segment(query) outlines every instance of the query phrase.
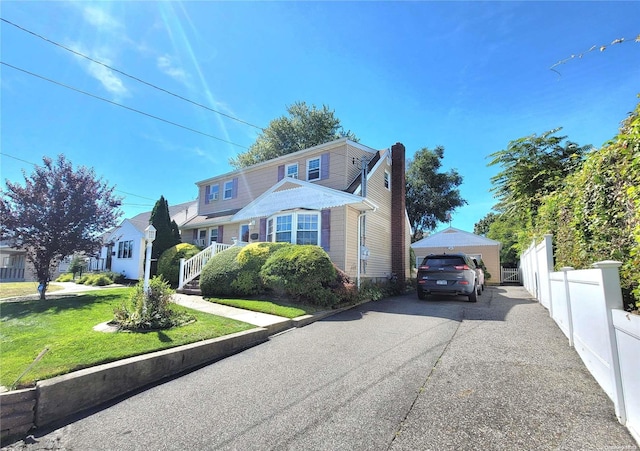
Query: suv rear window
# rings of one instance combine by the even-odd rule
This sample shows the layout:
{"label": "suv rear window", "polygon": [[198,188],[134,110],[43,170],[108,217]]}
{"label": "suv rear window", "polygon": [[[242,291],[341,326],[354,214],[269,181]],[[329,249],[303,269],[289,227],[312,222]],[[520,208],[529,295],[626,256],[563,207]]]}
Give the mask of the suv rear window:
{"label": "suv rear window", "polygon": [[462,265],[466,264],[463,258],[459,257],[438,257],[432,258],[426,257],[423,261],[422,265],[425,265],[431,267],[456,266]]}

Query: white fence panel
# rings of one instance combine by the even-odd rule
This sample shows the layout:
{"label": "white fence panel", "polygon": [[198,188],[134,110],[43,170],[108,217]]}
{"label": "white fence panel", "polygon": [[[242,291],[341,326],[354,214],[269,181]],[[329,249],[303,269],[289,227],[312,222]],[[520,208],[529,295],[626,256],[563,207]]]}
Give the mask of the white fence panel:
{"label": "white fence panel", "polygon": [[606,318],[607,314],[604,299],[603,283],[601,271],[596,269],[568,271],[569,294],[572,303],[574,347],[593,376],[610,398],[615,401],[615,397],[612,376],[612,359],[610,343],[607,338],[609,334]]}
{"label": "white fence panel", "polygon": [[560,328],[570,341],[570,343],[573,347],[573,330],[571,314],[571,306],[566,278],[566,271],[550,273],[549,279],[550,283],[551,298],[553,307],[553,314],[552,316]]}
{"label": "white fence panel", "polygon": [[627,424],[625,424],[637,442],[640,443],[640,396],[637,396],[638,384],[640,380],[640,316],[631,314],[621,310],[613,310],[613,320],[620,364],[620,373],[624,398]]}

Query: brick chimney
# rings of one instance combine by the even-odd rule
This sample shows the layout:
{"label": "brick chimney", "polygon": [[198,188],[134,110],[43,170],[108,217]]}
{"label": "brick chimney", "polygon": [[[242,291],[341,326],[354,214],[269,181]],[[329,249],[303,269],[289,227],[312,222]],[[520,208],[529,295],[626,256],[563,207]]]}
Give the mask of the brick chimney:
{"label": "brick chimney", "polygon": [[405,248],[406,236],[405,216],[406,202],[405,161],[405,149],[404,145],[400,143],[396,143],[391,148],[391,194],[392,198],[391,205],[391,260],[392,272],[396,274],[399,283],[404,284],[405,280],[408,261]]}

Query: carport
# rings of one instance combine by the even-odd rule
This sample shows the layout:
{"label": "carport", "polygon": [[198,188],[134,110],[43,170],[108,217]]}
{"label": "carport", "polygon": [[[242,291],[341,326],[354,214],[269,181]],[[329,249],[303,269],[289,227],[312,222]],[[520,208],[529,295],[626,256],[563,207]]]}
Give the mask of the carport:
{"label": "carport", "polygon": [[424,238],[412,244],[411,247],[414,251],[416,256],[416,264],[420,263],[424,257],[430,254],[449,253],[465,253],[479,260],[482,259],[491,277],[487,282],[489,284],[497,284],[502,282],[501,277],[500,252],[501,248],[501,243],[491,239],[451,227]]}

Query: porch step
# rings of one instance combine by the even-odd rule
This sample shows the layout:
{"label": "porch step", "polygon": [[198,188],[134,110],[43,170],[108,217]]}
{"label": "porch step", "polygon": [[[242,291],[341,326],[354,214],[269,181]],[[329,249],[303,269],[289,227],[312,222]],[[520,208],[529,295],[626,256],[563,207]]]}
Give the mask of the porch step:
{"label": "porch step", "polygon": [[199,277],[187,283],[182,289],[175,290],[178,293],[190,295],[196,295],[201,296],[202,294],[199,284]]}

